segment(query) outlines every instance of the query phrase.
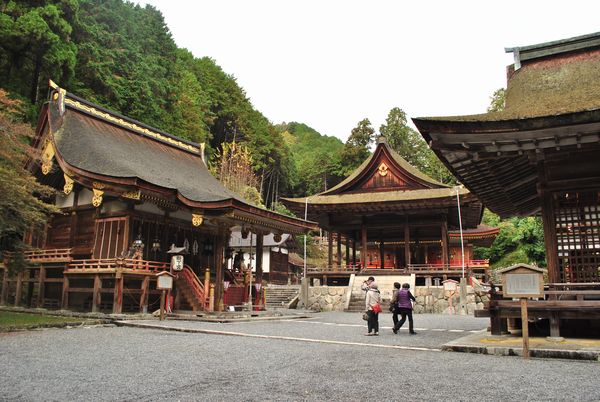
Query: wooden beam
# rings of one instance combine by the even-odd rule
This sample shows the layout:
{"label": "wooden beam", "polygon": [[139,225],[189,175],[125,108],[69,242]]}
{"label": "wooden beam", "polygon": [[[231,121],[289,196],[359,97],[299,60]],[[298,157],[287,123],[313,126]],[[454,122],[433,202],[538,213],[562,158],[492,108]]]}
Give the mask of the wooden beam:
{"label": "wooden beam", "polygon": [[17,275],[16,285],[15,296],[15,300],[14,305],[16,306],[20,306],[21,302],[22,294],[23,272],[19,272]]}
{"label": "wooden beam", "polygon": [[69,278],[66,276],[64,276],[63,281],[62,295],[61,302],[61,308],[64,309],[68,309],[69,301]]}
{"label": "wooden beam", "polygon": [[350,264],[350,234],[348,234],[346,235],[345,252],[345,258],[346,266]]}
{"label": "wooden beam", "polygon": [[92,302],[92,312],[97,312],[99,311],[99,307],[101,303],[101,295],[100,291],[102,282],[99,275],[95,275],[94,278],[94,284]]}
{"label": "wooden beam", "polygon": [[[142,313],[147,313],[148,305],[148,293],[149,289],[150,277],[146,276],[143,280],[141,286],[141,292],[139,308],[139,312]],[[178,294],[180,293],[179,291]]]}
{"label": "wooden beam", "polygon": [[361,228],[361,269],[365,269],[367,265],[367,240],[368,242],[367,235],[367,227],[364,223]]}
{"label": "wooden beam", "polygon": [[337,260],[336,267],[340,267],[340,269],[342,265],[342,261],[341,242],[341,233],[339,232],[337,232],[337,248],[336,246],[337,252]]}
{"label": "wooden beam", "polygon": [[331,230],[328,230],[327,234],[328,242],[328,268],[332,270],[333,264],[333,234]]}
{"label": "wooden beam", "polygon": [[37,307],[39,308],[43,308],[44,304],[45,292],[46,270],[46,269],[42,264],[40,267],[38,279],[38,288]]}
{"label": "wooden beam", "polygon": [[122,314],[123,298],[123,275],[118,269],[115,276],[114,294],[113,297],[113,314]]}
{"label": "wooden beam", "polygon": [[261,232],[257,234],[256,249],[256,283],[262,284],[263,270],[263,253],[264,237],[264,233]]}
{"label": "wooden beam", "polygon": [[441,224],[441,229],[442,251],[442,255],[443,263],[447,265],[448,263],[449,265],[449,257],[448,236],[448,229],[447,222],[445,219]]}
{"label": "wooden beam", "polygon": [[405,224],[404,229],[404,243],[405,263],[405,267],[408,267],[411,263],[410,242],[410,226],[407,224]]}

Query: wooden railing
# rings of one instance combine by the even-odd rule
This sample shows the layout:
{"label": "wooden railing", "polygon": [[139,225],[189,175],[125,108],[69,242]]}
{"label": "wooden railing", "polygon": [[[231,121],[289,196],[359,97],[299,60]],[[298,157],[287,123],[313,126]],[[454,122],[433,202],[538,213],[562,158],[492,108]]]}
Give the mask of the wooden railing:
{"label": "wooden railing", "polygon": [[184,280],[187,284],[190,290],[193,294],[197,301],[203,306],[204,310],[206,310],[209,304],[208,295],[205,289],[203,284],[197,276],[189,266],[185,265],[183,270],[179,272],[178,277]]}
{"label": "wooden railing", "polygon": [[[428,264],[411,264],[406,267],[393,268],[387,265],[383,270],[393,270],[412,273],[415,272],[430,272],[435,271],[444,272],[462,272],[462,265],[447,264],[439,263],[432,263]],[[311,266],[307,267],[307,271],[312,273],[325,272],[357,272],[361,270],[360,264],[349,264],[344,266],[335,265],[329,266]],[[465,271],[476,269],[481,270],[489,267],[489,260],[470,260],[465,262]],[[367,265],[366,270],[381,269],[379,266],[373,265]]]}
{"label": "wooden railing", "polygon": [[110,259],[90,259],[72,260],[68,265],[68,269],[73,270],[83,270],[112,269],[123,268],[151,272],[156,272],[169,270],[169,263],[165,262],[132,259],[116,258]]}
{"label": "wooden railing", "polygon": [[[72,260],[72,248],[61,248],[59,249],[37,249],[24,251],[23,255],[26,260],[31,263],[58,262],[68,262]],[[4,256],[10,259],[14,254],[14,252],[3,252]]]}

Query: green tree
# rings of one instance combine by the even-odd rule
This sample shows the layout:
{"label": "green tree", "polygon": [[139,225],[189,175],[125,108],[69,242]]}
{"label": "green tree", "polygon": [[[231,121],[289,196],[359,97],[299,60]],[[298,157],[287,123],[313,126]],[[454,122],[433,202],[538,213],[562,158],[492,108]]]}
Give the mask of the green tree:
{"label": "green tree", "polygon": [[[3,250],[20,251],[24,249],[22,238],[24,233],[29,230],[35,231],[41,229],[46,222],[50,214],[57,211],[54,205],[44,202],[54,194],[54,190],[37,182],[35,178],[26,168],[26,160],[33,164],[40,157],[28,144],[35,134],[29,125],[22,122],[24,116],[22,104],[9,98],[7,92],[0,88],[0,242]],[[17,257],[11,261],[18,266],[19,261],[23,263],[23,259]]]}
{"label": "green tree", "polygon": [[390,146],[412,165],[424,173],[437,180],[443,183],[453,184],[457,183],[454,177],[429,148],[426,143],[417,131],[408,126],[406,115],[402,109],[395,107],[389,111],[385,124],[380,125],[380,134],[385,136]]}
{"label": "green tree", "polygon": [[339,172],[342,176],[346,176],[350,174],[368,158],[370,154],[370,145],[375,141],[375,132],[368,118],[366,118],[358,122],[356,127],[352,129],[351,133],[346,143],[342,152],[342,164]]}
{"label": "green tree", "polygon": [[498,112],[504,110],[505,106],[505,98],[506,90],[503,88],[501,88],[496,90],[490,98],[490,104],[487,109],[488,112]]}
{"label": "green tree", "polygon": [[41,92],[46,90],[46,85],[40,85],[42,77],[52,76],[60,80],[67,80],[72,77],[76,63],[77,47],[71,40],[72,26],[77,17],[78,5],[77,0],[65,0],[47,1],[12,1],[4,2],[0,14],[0,69],[4,73],[0,75],[0,86],[14,91],[29,99],[32,104],[37,104]]}

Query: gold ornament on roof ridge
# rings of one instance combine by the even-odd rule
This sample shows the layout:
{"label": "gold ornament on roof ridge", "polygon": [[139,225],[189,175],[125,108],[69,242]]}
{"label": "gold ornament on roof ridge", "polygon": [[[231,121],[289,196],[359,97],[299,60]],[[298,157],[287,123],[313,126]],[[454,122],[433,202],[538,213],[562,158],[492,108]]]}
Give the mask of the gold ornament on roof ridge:
{"label": "gold ornament on roof ridge", "polygon": [[121,118],[118,118],[108,113],[100,111],[92,107],[87,106],[79,102],[67,98],[64,102],[80,110],[86,111],[91,114],[113,122],[121,126],[128,128],[137,132],[168,143],[177,147],[197,153],[200,152],[199,148],[193,146],[174,139],[170,137],[157,133],[148,129],[126,121]]}
{"label": "gold ornament on roof ridge", "polygon": [[43,174],[46,175],[50,172],[53,164],[53,159],[55,155],[55,150],[52,141],[48,138],[45,142],[42,152],[41,157],[42,165],[41,169]]}

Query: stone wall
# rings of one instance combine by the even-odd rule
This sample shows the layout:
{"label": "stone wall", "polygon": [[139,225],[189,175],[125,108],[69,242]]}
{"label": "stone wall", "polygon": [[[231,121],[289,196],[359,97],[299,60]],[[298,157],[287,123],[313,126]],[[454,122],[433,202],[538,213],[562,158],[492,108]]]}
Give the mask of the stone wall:
{"label": "stone wall", "polygon": [[[443,286],[417,286],[414,292],[416,300],[414,307],[414,313],[422,313],[451,314],[460,313],[460,294],[458,290],[453,292],[446,291]],[[468,314],[473,314],[474,310],[479,309],[483,309],[483,303],[489,301],[489,297],[487,292],[480,290],[474,290],[472,286],[467,286],[467,310]]]}
{"label": "stone wall", "polygon": [[[416,299],[414,307],[414,313],[455,314],[460,314],[460,295],[458,291],[452,292],[446,291],[443,286],[419,286],[412,292]],[[349,291],[347,287],[337,286],[313,286],[309,288],[308,309],[315,311],[344,311],[346,303],[346,298]],[[482,290],[476,290],[469,286],[467,288],[467,312],[472,315],[475,309],[483,309],[483,303],[489,301],[488,293]],[[387,312],[388,300],[383,300],[383,306],[384,312]]]}
{"label": "stone wall", "polygon": [[344,311],[345,308],[346,294],[349,288],[341,286],[314,286],[309,288],[308,309],[315,311]]}

